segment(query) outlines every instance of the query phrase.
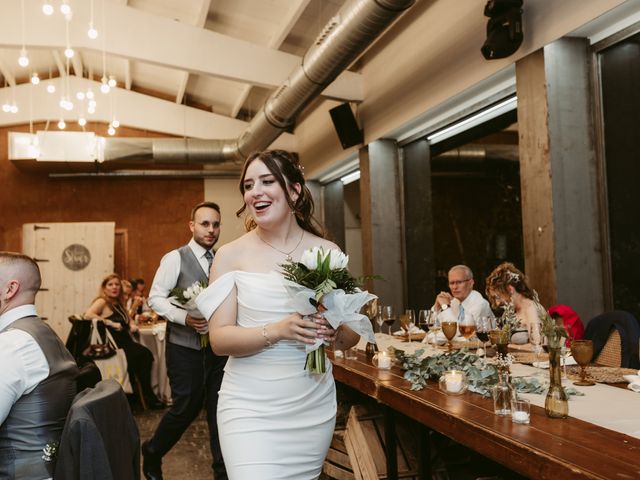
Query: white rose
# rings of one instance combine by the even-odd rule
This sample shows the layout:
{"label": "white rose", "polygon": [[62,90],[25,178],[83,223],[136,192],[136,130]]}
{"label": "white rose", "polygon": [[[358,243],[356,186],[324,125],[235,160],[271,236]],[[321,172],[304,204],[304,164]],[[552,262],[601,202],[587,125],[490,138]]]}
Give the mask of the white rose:
{"label": "white rose", "polygon": [[330,256],[330,270],[341,269],[346,268],[348,263],[348,255],[346,255],[337,249],[333,249],[328,252]]}
{"label": "white rose", "polygon": [[301,257],[300,263],[304,264],[308,269],[313,270],[317,269],[318,265],[318,252],[321,251],[321,258],[324,259],[324,253],[320,247],[314,247],[304,251]]}
{"label": "white rose", "polygon": [[193,289],[192,287],[188,287],[185,291],[183,295],[186,299],[189,299],[193,298],[194,292],[193,294]]}

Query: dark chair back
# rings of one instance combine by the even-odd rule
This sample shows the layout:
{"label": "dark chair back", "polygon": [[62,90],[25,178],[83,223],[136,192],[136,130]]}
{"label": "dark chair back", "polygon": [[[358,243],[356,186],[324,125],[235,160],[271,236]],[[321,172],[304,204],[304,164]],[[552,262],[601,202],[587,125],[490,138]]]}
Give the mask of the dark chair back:
{"label": "dark chair back", "polygon": [[66,421],[60,442],[54,478],[68,480],[140,480],[140,464],[139,433],[125,395],[120,386],[116,381],[110,379],[99,382],[95,388],[86,389],[76,396]]}
{"label": "dark chair back", "polygon": [[81,392],[87,388],[93,388],[102,380],[102,376],[100,371],[96,364],[92,361],[87,361],[83,366],[79,368],[79,372],[76,378],[77,393]]}
{"label": "dark chair back", "polygon": [[604,313],[595,317],[589,322],[585,331],[584,339],[593,340],[594,359],[599,355],[609,338],[612,328],[618,332],[620,339],[620,347],[621,367],[639,369],[640,365],[639,351],[640,325],[638,321],[631,313],[624,311],[614,311]]}

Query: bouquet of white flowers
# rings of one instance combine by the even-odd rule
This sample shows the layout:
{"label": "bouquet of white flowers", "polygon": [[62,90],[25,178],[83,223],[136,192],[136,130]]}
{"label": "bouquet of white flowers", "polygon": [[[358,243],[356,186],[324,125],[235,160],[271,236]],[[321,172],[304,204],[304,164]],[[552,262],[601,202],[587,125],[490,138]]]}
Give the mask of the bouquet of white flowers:
{"label": "bouquet of white flowers", "polygon": [[[366,338],[368,342],[376,343],[370,319],[359,313],[364,304],[378,297],[360,289],[362,282],[367,277],[356,279],[347,270],[348,256],[336,249],[326,251],[321,247],[315,247],[304,252],[299,263],[290,261],[282,265],[284,277],[284,285],[291,299],[291,307],[302,315],[309,315],[320,311],[335,331],[342,324],[348,325],[353,331]],[[305,367],[312,373],[326,373],[324,345],[323,341],[317,340],[314,345],[306,345],[307,357]]]}
{"label": "bouquet of white flowers", "polygon": [[[190,316],[194,318],[203,318],[203,316],[198,309],[195,300],[200,293],[208,287],[207,282],[199,281],[186,288],[177,287],[171,290],[169,300],[175,305],[187,310]],[[208,331],[200,332],[200,340],[201,348],[207,347],[209,340],[208,335]]]}

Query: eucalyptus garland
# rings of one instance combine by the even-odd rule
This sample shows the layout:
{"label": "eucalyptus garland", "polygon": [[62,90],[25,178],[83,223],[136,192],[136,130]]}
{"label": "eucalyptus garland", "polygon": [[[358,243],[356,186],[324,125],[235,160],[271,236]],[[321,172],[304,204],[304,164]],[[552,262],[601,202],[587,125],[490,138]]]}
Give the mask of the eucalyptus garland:
{"label": "eucalyptus garland", "polygon": [[[405,371],[404,378],[411,383],[411,390],[422,390],[429,379],[437,380],[447,370],[460,370],[466,373],[468,390],[487,397],[491,395],[492,387],[498,383],[498,369],[495,365],[484,362],[478,355],[471,353],[468,349],[464,348],[458,351],[429,357],[421,358],[424,352],[423,348],[412,354],[407,354],[402,350],[395,349],[394,353]],[[546,393],[549,384],[534,377],[513,377],[510,381],[518,393]],[[576,395],[585,395],[573,388],[564,388],[567,396]]]}

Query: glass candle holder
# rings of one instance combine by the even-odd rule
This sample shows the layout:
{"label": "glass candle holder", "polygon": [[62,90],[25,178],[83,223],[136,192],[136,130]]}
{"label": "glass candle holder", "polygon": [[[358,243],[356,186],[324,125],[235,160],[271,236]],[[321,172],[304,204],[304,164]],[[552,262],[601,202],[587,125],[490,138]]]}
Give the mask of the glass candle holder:
{"label": "glass candle holder", "polygon": [[439,388],[448,394],[457,395],[464,393],[467,388],[466,374],[460,370],[448,370],[442,374],[439,380]]}
{"label": "glass candle holder", "polygon": [[376,363],[379,369],[390,369],[391,367],[392,360],[390,355],[385,351],[380,351],[376,356]]}
{"label": "glass candle holder", "polygon": [[530,424],[530,401],[525,399],[517,398],[511,400],[511,415],[513,423],[524,424]]}

